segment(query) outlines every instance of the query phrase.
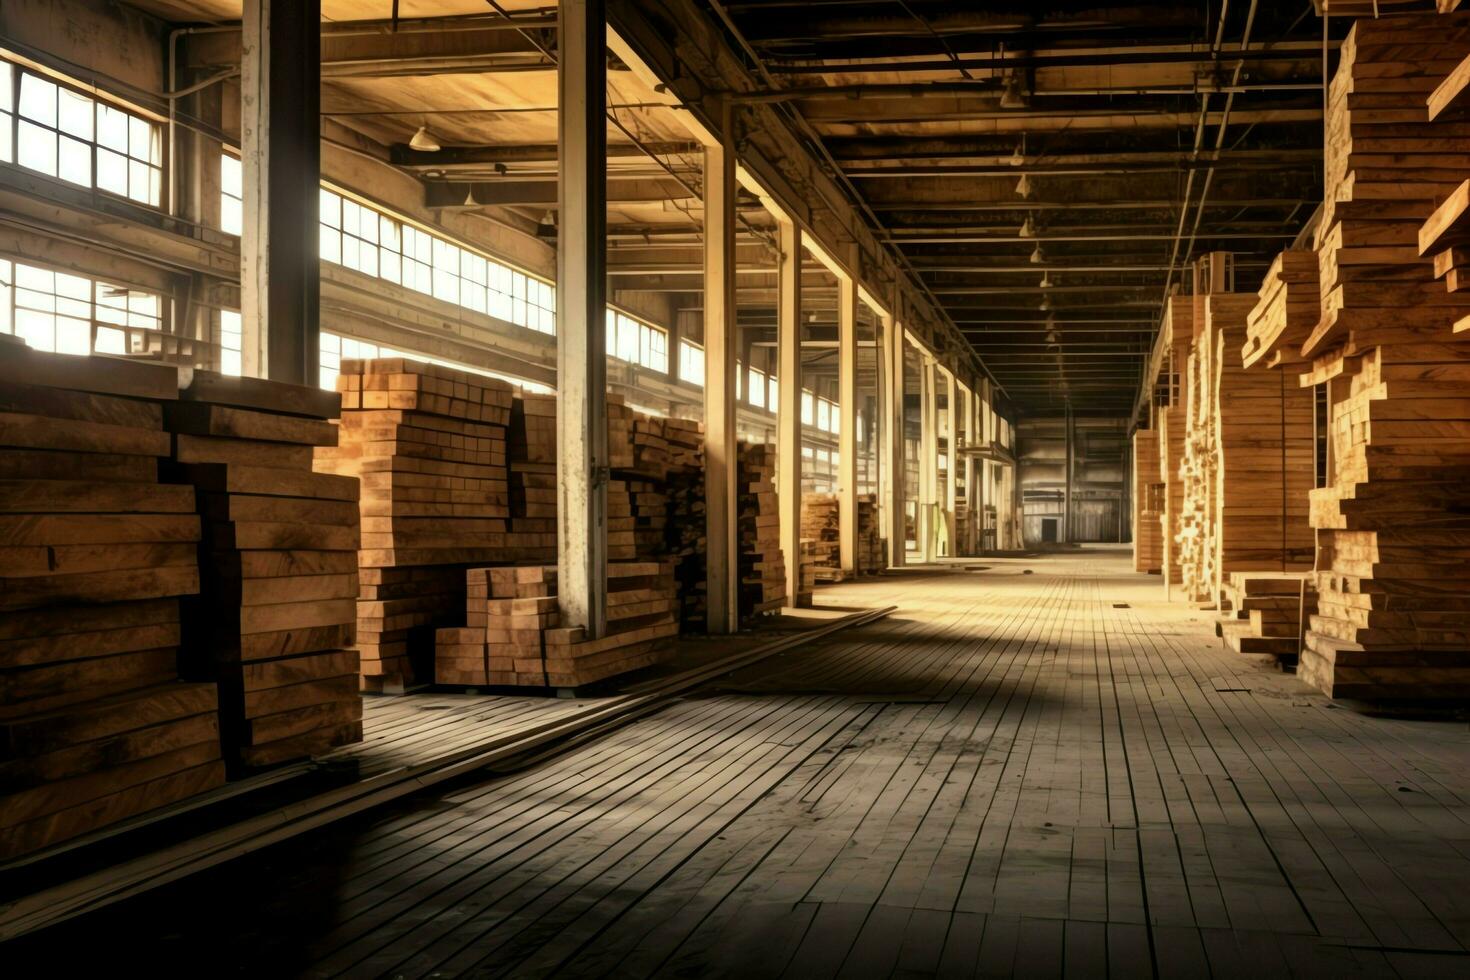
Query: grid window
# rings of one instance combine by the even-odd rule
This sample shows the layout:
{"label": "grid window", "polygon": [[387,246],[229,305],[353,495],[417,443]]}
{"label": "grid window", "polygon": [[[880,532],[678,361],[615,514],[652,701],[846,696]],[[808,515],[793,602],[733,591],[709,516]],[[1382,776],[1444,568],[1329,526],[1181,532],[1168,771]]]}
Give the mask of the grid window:
{"label": "grid window", "polygon": [[11,64],[0,63],[0,158],[76,185],[94,187],[156,208],[160,202],[162,182],[162,130],[156,123]]}
{"label": "grid window", "polygon": [[770,411],[774,412],[778,410],[780,404],[779,397],[778,378],[773,374],[768,376],[767,407]]}
{"label": "grid window", "polygon": [[221,373],[238,377],[242,372],[242,331],[240,312],[225,310],[219,313],[219,333],[221,352]]}
{"label": "grid window", "polygon": [[815,425],[816,418],[815,397],[811,392],[803,390],[800,401],[801,403],[801,422],[805,425]]}
{"label": "grid window", "polygon": [[746,387],[748,394],[748,402],[755,407],[765,408],[766,380],[764,373],[754,368],[749,368]]}
{"label": "grid window", "polygon": [[221,229],[229,234],[239,235],[243,234],[243,179],[240,159],[230,154],[222,152],[220,160],[221,210]]}
{"label": "grid window", "polygon": [[705,381],[704,375],[705,369],[705,353],[703,348],[686,340],[680,340],[679,379],[703,388]]}
{"label": "grid window", "polygon": [[830,403],[823,399],[818,398],[816,401],[816,427],[823,431],[831,431],[830,424]]}
{"label": "grid window", "polygon": [[399,357],[412,359],[420,362],[448,367],[508,382],[530,392],[548,394],[555,390],[549,386],[529,380],[482,369],[462,363],[444,360],[413,352],[407,352],[323,331],[319,339],[319,356],[320,386],[330,390],[335,388],[342,360]]}
{"label": "grid window", "polygon": [[139,329],[156,331],[162,328],[161,301],[157,294],[22,263],[0,260],[0,332],[17,335],[35,350],[72,354],[107,353],[120,354],[131,353],[130,332]]}

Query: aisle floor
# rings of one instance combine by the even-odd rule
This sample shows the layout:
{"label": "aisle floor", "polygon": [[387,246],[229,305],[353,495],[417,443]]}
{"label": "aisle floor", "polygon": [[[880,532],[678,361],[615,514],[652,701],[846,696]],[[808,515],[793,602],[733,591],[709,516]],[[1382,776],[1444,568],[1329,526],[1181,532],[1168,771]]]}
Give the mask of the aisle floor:
{"label": "aisle floor", "polygon": [[821,600],[846,605],[898,604],[896,616],[780,655],[619,731],[508,773],[483,773],[14,943],[12,963],[40,956],[53,974],[87,958],[136,951],[154,975],[343,976],[1118,976],[1467,976],[1470,965],[1470,735],[1464,722],[1373,718],[1332,704],[1294,679],[1223,649],[1208,614],[1164,600],[1158,578],[1132,574],[1125,550],[1104,549],[1044,558],[983,560],[824,589]]}

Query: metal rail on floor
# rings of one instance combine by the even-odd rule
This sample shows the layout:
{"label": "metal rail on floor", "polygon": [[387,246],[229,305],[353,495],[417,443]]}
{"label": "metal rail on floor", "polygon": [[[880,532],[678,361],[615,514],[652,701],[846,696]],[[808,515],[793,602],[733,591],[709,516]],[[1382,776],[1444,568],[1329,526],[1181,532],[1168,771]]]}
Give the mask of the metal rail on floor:
{"label": "metal rail on floor", "polygon": [[640,688],[640,692],[611,698],[607,703],[568,719],[558,720],[451,752],[423,763],[394,770],[287,805],[145,855],[24,896],[0,907],[0,941],[10,940],[134,896],[448,780],[564,741],[579,745],[587,736],[642,717],[676,696],[716,678],[843,629],[864,625],[890,615],[897,607],[889,606],[852,614],[819,627],[792,634]]}

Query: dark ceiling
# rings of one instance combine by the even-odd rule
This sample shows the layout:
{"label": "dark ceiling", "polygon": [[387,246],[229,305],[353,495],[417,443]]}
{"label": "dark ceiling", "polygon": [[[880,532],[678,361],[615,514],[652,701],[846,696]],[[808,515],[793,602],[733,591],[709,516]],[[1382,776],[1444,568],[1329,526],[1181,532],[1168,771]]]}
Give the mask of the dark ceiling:
{"label": "dark ceiling", "polygon": [[[1297,236],[1321,200],[1322,58],[1336,49],[1308,0],[1147,3],[959,3],[930,0],[704,0],[772,84],[759,98],[780,105],[800,132],[810,133],[864,202],[881,235],[894,244],[976,349],[1013,404],[1026,413],[1125,413],[1132,408],[1167,290],[1185,280],[1191,259],[1220,249],[1236,253],[1237,291],[1253,291],[1271,258]],[[1343,21],[1328,24],[1334,38],[1347,29]]]}

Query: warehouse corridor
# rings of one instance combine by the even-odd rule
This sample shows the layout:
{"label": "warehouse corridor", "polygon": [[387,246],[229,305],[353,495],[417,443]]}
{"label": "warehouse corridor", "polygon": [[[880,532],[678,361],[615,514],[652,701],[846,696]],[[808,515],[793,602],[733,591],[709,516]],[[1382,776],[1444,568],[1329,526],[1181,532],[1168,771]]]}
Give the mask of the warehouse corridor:
{"label": "warehouse corridor", "polygon": [[67,957],[137,955],[156,974],[183,973],[213,959],[209,973],[284,976],[889,976],[1464,976],[1470,944],[1470,736],[1463,721],[1372,718],[1333,704],[1294,679],[1224,650],[1206,613],[1165,601],[1158,578],[1132,573],[1124,550],[1103,549],[902,572],[824,591],[826,603],[898,605],[893,617],[786,653],[610,735],[505,773],[483,774],[17,942],[11,955],[44,957],[51,972],[67,973]]}

